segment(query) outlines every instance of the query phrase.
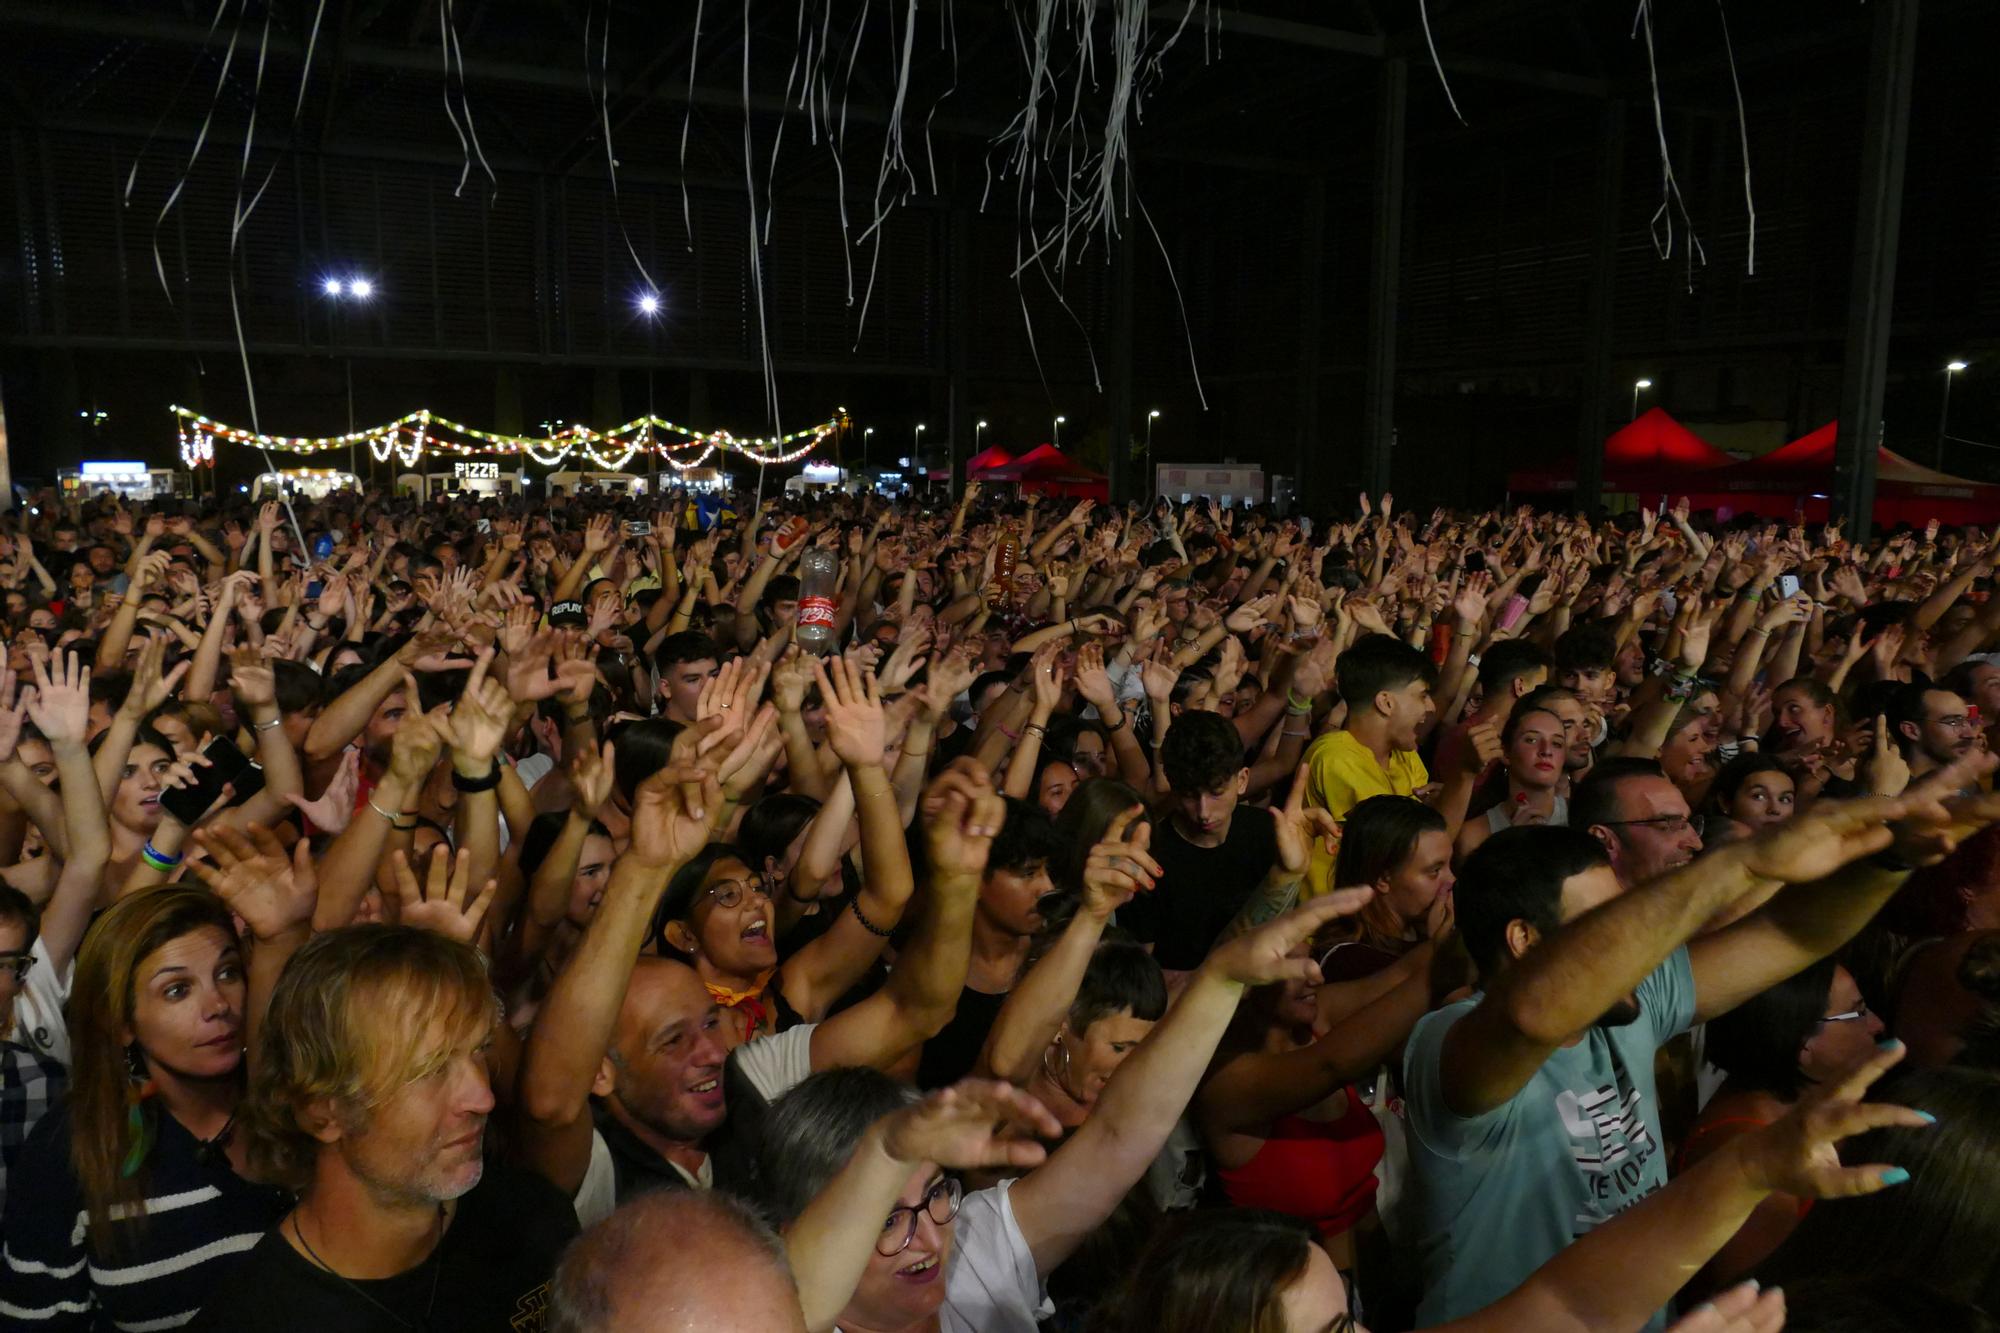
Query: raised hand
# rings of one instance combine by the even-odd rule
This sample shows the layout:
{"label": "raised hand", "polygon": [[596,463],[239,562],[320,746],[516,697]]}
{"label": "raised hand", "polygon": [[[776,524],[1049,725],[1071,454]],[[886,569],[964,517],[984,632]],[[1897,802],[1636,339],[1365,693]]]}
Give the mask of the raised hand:
{"label": "raised hand", "polygon": [[1040,1100],[1023,1090],[996,1080],[966,1079],[897,1110],[879,1122],[880,1141],[885,1152],[895,1160],[915,1165],[930,1162],[954,1171],[994,1168],[1029,1169],[1044,1162],[1048,1150],[1036,1138],[1059,1138],[1062,1126]]}
{"label": "raised hand", "polygon": [[125,701],[121,706],[122,711],[133,717],[144,717],[165,702],[190,668],[192,662],[184,661],[163,676],[161,672],[167,645],[162,639],[149,639],[142,648]]}
{"label": "raised hand", "polygon": [[489,877],[474,896],[471,887],[471,850],[461,848],[454,855],[446,845],[440,843],[430,858],[426,880],[421,886],[406,853],[400,849],[392,857],[400,924],[429,930],[464,944],[477,941],[497,891],[497,880]]}
{"label": "raised hand", "polygon": [[1149,853],[1150,825],[1141,821],[1146,811],[1142,805],[1135,805],[1114,816],[1105,833],[1087,857],[1082,876],[1083,910],[1103,922],[1139,892],[1152,890],[1165,871]]}
{"label": "raised hand", "polygon": [[1920,1130],[1933,1123],[1929,1117],[1901,1106],[1862,1103],[1863,1093],[1908,1053],[1903,1043],[1891,1040],[1840,1076],[1809,1087],[1789,1111],[1775,1122],[1732,1141],[1739,1148],[1748,1179],[1758,1187],[1803,1198],[1846,1198],[1874,1193],[1908,1179],[1908,1172],[1888,1163],[1843,1166],[1836,1147],[1841,1140],[1872,1130],[1894,1126]]}
{"label": "raised hand", "polygon": [[481,776],[511,729],[512,719],[512,701],[504,684],[488,677],[487,672],[494,658],[494,650],[490,646],[483,650],[473,664],[461,696],[442,725],[443,732],[453,751],[453,763],[470,777]]}
{"label": "raised hand", "polygon": [[254,647],[243,646],[230,653],[230,683],[239,703],[249,712],[264,706],[276,707],[275,669]]}
{"label": "raised hand", "polygon": [[1202,967],[1226,980],[1249,987],[1296,979],[1318,982],[1322,977],[1317,962],[1297,952],[1323,925],[1336,917],[1358,912],[1376,896],[1371,888],[1337,889],[1304,906],[1221,944],[1206,959]]}
{"label": "raised hand", "polygon": [[827,741],[839,758],[850,766],[878,765],[883,762],[886,743],[886,719],[877,682],[872,674],[856,671],[843,659],[836,657],[824,662],[812,659],[812,672],[825,704]]}
{"label": "raised hand", "polygon": [[605,741],[600,749],[581,748],[569,762],[569,775],[573,797],[572,811],[593,820],[610,797],[614,785],[615,767],[615,752],[613,742]]}
{"label": "raised hand", "polygon": [[711,828],[710,813],[719,809],[723,795],[714,769],[705,766],[671,763],[645,778],[634,791],[630,842],[626,855],[639,864],[660,869],[677,867],[692,859],[708,841]]}
{"label": "raised hand", "polygon": [[254,823],[241,830],[227,828],[199,829],[190,836],[207,854],[208,860],[189,863],[193,874],[247,924],[256,940],[267,941],[310,925],[316,905],[318,888],[309,840],[300,837],[289,855],[276,835],[267,827]]}
{"label": "raised hand", "polygon": [[1279,863],[1288,874],[1302,875],[1309,864],[1314,840],[1319,839],[1326,852],[1333,853],[1337,850],[1342,828],[1327,809],[1316,807],[1308,808],[1304,803],[1311,765],[1302,763],[1296,770],[1286,805],[1273,813]]}
{"label": "raised hand", "polygon": [[38,660],[33,663],[34,685],[22,692],[20,703],[30,719],[52,746],[82,745],[88,730],[90,702],[90,668],[82,664],[76,654],[70,653],[60,662]]}
{"label": "raised hand", "polygon": [[339,766],[320,796],[309,801],[296,794],[287,794],[285,799],[309,819],[316,829],[330,833],[340,833],[351,823],[354,815],[359,787],[360,749],[351,747],[343,753]]}
{"label": "raised hand", "polygon": [[[549,671],[561,632],[556,630],[531,631],[524,637],[517,634],[518,646],[507,648],[506,690],[512,698],[521,702],[534,702],[555,696],[564,689],[564,681]],[[508,628],[501,633],[504,642],[517,620],[514,611],[527,610],[530,625],[534,619],[532,609],[524,604],[508,614]]]}
{"label": "raised hand", "polygon": [[992,842],[1005,820],[1006,801],[993,786],[990,774],[970,759],[958,759],[937,776],[922,796],[920,825],[926,841],[926,862],[933,876],[977,883],[986,868]]}

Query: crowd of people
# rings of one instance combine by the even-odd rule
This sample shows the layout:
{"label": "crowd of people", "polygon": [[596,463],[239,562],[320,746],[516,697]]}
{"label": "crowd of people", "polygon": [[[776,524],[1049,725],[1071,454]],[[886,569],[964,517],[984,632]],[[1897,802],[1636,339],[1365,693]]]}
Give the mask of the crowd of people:
{"label": "crowd of people", "polygon": [[1408,514],[1386,496],[1328,521],[1169,499],[1116,505],[980,490],[954,498],[606,496],[331,496],[196,504],[40,494],[0,536],[7,644],[0,711],[0,1326],[52,1330],[844,1330],[848,1333],[1330,1333],[1358,1329],[1948,1333],[2000,1326],[2000,957],[2000,813],[1988,727],[2000,723],[2000,539],[1975,530],[1866,533],[1672,512]]}

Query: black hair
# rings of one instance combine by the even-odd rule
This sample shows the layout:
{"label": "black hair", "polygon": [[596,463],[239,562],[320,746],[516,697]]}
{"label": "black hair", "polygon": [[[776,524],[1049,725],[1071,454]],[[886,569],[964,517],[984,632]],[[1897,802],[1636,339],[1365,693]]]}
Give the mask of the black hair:
{"label": "black hair", "polygon": [[1571,795],[1569,803],[1569,828],[1585,831],[1595,825],[1616,823],[1621,817],[1619,807],[1619,788],[1626,780],[1636,777],[1651,777],[1666,780],[1664,771],[1656,760],[1637,757],[1615,757],[1602,761],[1593,767],[1589,775]]}
{"label": "black hair", "polygon": [[1750,779],[1763,773],[1781,773],[1791,778],[1791,770],[1782,762],[1768,754],[1752,752],[1740,754],[1722,767],[1711,783],[1707,803],[1712,814],[1728,815],[1735,798]]}
{"label": "black hair", "polygon": [[1705,1050],[1707,1060],[1729,1073],[1731,1089],[1764,1091],[1787,1101],[1795,1100],[1804,1090],[1805,1080],[1799,1068],[1799,1048],[1815,1033],[1826,1008],[1837,964],[1830,956],[1776,984],[1708,1023]]}
{"label": "black hair", "polygon": [[674,741],[682,729],[681,725],[663,717],[633,721],[620,728],[612,739],[614,743],[614,781],[618,790],[630,801],[640,783],[667,765]]}
{"label": "black hair", "polygon": [[2000,1323],[1968,1300],[1945,1294],[1925,1282],[1889,1273],[1863,1272],[1811,1276],[1784,1286],[1785,1326],[1792,1333],[2000,1333]]}
{"label": "black hair", "polygon": [[1067,1015],[1071,1029],[1080,1036],[1092,1023],[1125,1010],[1141,1021],[1156,1022],[1165,1014],[1169,999],[1162,968],[1142,944],[1126,939],[1106,939],[1097,944]]}
{"label": "black hair", "polygon": [[1000,830],[991,842],[986,874],[1002,871],[1025,874],[1054,863],[1062,852],[1062,843],[1057,836],[1054,823],[1040,807],[1031,801],[1007,797],[1005,817]]}
{"label": "black hair", "polygon": [[1481,659],[1478,669],[1478,681],[1487,698],[1491,698],[1504,687],[1539,670],[1545,671],[1552,668],[1553,660],[1550,654],[1536,643],[1525,639],[1507,639],[1493,646]]}
{"label": "black hair", "polygon": [[1611,671],[1615,666],[1619,644],[1612,629],[1600,624],[1577,625],[1566,632],[1556,641],[1553,657],[1558,672],[1580,672]]}
{"label": "black hair", "polygon": [[289,714],[309,711],[320,705],[325,682],[323,677],[306,664],[286,659],[272,659],[271,664],[273,670],[276,699],[281,714]]}
{"label": "black hair", "polygon": [[751,867],[762,874],[765,859],[782,861],[794,840],[811,822],[823,805],[818,799],[796,793],[782,792],[764,796],[745,809],[737,829],[736,841]]}
{"label": "black hair", "polygon": [[1913,682],[1901,685],[1889,699],[1885,709],[1891,738],[1906,758],[1919,746],[1920,741],[1905,734],[1902,729],[1904,723],[1914,723],[1920,732],[1928,720],[1927,695],[1934,692],[1945,692],[1942,686],[1924,682]]}
{"label": "black hair", "polygon": [[1372,634],[1362,638],[1339,658],[1336,669],[1339,697],[1350,707],[1350,718],[1379,693],[1403,689],[1418,679],[1434,687],[1436,682],[1435,669],[1427,656],[1419,650],[1386,634]]}
{"label": "black hair", "polygon": [[1198,711],[1182,715],[1170,726],[1160,750],[1161,765],[1171,791],[1184,798],[1212,791],[1235,779],[1245,766],[1245,744],[1233,723],[1214,712]]}
{"label": "black hair", "polygon": [[1453,890],[1458,929],[1482,977],[1491,982],[1508,956],[1505,932],[1512,921],[1524,921],[1545,938],[1560,926],[1562,886],[1573,876],[1610,863],[1607,854],[1595,838],[1575,827],[1541,825],[1506,828],[1486,839],[1462,864]]}
{"label": "black hair", "polygon": [[657,671],[664,673],[676,664],[705,660],[722,661],[722,650],[715,640],[707,634],[696,630],[687,630],[667,636],[653,653],[653,660]]}

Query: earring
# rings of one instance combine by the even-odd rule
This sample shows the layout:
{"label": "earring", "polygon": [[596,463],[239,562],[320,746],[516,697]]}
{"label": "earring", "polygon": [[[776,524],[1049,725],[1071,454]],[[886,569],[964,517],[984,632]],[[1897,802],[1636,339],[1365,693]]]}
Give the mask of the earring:
{"label": "earring", "polygon": [[150,1102],[157,1092],[157,1085],[147,1070],[143,1053],[135,1041],[126,1048],[128,1079],[127,1097],[128,1107],[126,1126],[128,1149],[121,1165],[121,1177],[128,1179],[137,1174],[149,1156],[156,1138],[156,1130]]}

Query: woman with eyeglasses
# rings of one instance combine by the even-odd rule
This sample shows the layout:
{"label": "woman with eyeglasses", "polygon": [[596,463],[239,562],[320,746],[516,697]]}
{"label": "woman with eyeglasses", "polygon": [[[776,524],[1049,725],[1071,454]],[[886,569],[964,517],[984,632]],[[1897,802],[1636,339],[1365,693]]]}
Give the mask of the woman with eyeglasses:
{"label": "woman with eyeglasses", "polygon": [[829,743],[846,767],[859,817],[864,876],[861,888],[825,930],[791,956],[780,961],[777,944],[778,923],[765,878],[749,862],[749,854],[726,844],[712,844],[675,873],[653,917],[652,940],[657,953],[684,958],[695,968],[712,995],[735,1019],[739,1041],[822,1019],[839,997],[855,985],[880,957],[913,892],[914,879],[896,793],[883,766],[887,720],[873,676],[859,678],[841,657],[813,667],[825,697]]}
{"label": "woman with eyeglasses", "polygon": [[[1682,1171],[1715,1153],[1733,1139],[1779,1120],[1808,1089],[1826,1082],[1873,1051],[1885,1027],[1880,1017],[1869,1009],[1852,974],[1830,958],[1818,962],[1707,1024],[1704,1055],[1728,1077],[1698,1116],[1680,1149]],[[1809,1206],[1797,1198],[1777,1193],[1758,1208],[1697,1279],[1690,1290],[1706,1294],[1747,1276],[1780,1245]]]}

